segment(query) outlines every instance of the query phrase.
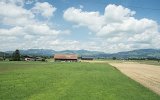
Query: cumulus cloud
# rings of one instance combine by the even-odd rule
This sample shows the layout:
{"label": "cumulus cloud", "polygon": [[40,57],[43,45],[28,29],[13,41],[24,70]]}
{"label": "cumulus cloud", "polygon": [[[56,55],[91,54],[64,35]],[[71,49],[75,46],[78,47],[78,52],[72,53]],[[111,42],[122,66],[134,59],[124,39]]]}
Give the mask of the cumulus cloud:
{"label": "cumulus cloud", "polygon": [[0,11],[0,16],[11,17],[15,17],[13,18],[18,17],[25,17],[23,16],[31,17],[31,18],[35,16],[28,10],[24,9],[23,8],[11,3],[0,2],[0,7],[1,13]]}
{"label": "cumulus cloud", "polygon": [[24,35],[23,28],[21,27],[18,26],[14,27],[10,29],[0,29],[0,35],[3,36],[18,36],[22,35],[20,36]]}
{"label": "cumulus cloud", "polygon": [[[61,30],[57,29],[51,24],[48,21],[54,14],[57,8],[50,4],[46,2],[38,2],[35,0],[29,0],[28,4],[32,3],[33,7],[26,9],[25,7],[26,1],[22,0],[0,0],[0,25],[1,23],[0,32],[0,40],[1,44],[0,45],[1,49],[6,50],[11,50],[19,48],[19,49],[38,48],[46,48],[60,50],[70,49],[74,49],[78,50],[80,49],[95,50],[107,52],[114,52],[128,50],[143,48],[160,48],[160,34],[158,25],[156,21],[147,18],[137,19],[133,16],[137,13],[136,12],[122,6],[118,5],[111,4],[106,6],[104,10],[104,14],[102,14],[98,11],[93,11],[89,12],[87,11],[83,11],[83,5],[78,8],[71,7],[65,10],[63,15],[64,19],[70,22],[73,22],[73,27],[79,29],[81,26],[89,28],[89,32],[85,34],[90,34],[91,38],[88,39],[88,41],[74,40],[75,39],[69,40],[62,35],[66,34],[70,34],[72,32],[69,30]],[[42,21],[41,18],[45,18]]]}
{"label": "cumulus cloud", "polygon": [[[96,36],[103,38],[105,42],[112,42],[112,43],[109,48],[116,50],[116,48],[120,48],[118,49],[121,50],[121,48],[128,50],[133,49],[145,48],[143,47],[150,48],[155,47],[155,43],[154,43],[157,39],[157,35],[158,37],[160,36],[160,32],[158,30],[158,25],[156,21],[149,19],[145,18],[139,19],[137,19],[133,16],[137,13],[136,12],[124,7],[120,5],[108,4],[110,5],[107,5],[104,11],[104,14],[100,14],[100,12],[96,11],[90,12],[86,11],[82,11],[82,9],[72,7],[65,10],[63,16],[65,20],[72,22],[77,25],[79,26],[83,26],[87,27],[91,31],[96,34]],[[160,45],[158,46],[159,48],[160,46]],[[108,45],[107,43],[105,44]]]}
{"label": "cumulus cloud", "polygon": [[49,18],[49,17],[53,16],[53,14],[56,10],[56,8],[52,6],[52,5],[47,2],[43,2],[43,3],[38,2],[34,5],[36,6],[32,8],[32,12],[38,14],[40,14],[44,17]]}
{"label": "cumulus cloud", "polygon": [[132,16],[137,12],[133,11],[129,10],[131,9],[125,8],[124,7],[120,5],[121,6],[117,6],[113,4],[109,4],[111,5],[106,6],[105,10],[104,15],[105,18],[108,23],[111,22],[111,23],[116,22],[121,22],[126,19],[127,19]]}
{"label": "cumulus cloud", "polygon": [[21,48],[19,49],[28,48],[36,48],[43,47],[47,46],[48,41],[56,39],[58,35],[63,34],[68,34],[71,32],[68,30],[60,30],[56,29],[52,26],[48,25],[50,24],[46,22],[48,21],[42,21],[36,18],[36,14],[32,12],[32,9],[37,9],[41,11],[38,13],[42,14],[43,17],[51,17],[56,8],[55,8],[48,3],[44,2],[45,3],[41,3],[37,2],[33,7],[34,8],[26,9],[22,6],[20,6],[18,2],[22,0],[9,0],[7,1],[3,0],[1,1],[0,2],[0,22],[1,26],[0,31],[0,40],[1,44],[0,45],[1,49],[6,50],[10,49],[14,49]]}
{"label": "cumulus cloud", "polygon": [[80,26],[85,26],[94,31],[98,31],[104,23],[103,16],[100,16],[99,12],[88,12],[84,11],[84,13],[81,9],[77,9],[73,7],[69,8],[64,12],[64,13],[63,17],[68,21],[74,22],[75,23],[79,25]]}
{"label": "cumulus cloud", "polygon": [[16,25],[21,26],[23,26],[27,24],[30,24],[34,22],[33,20],[34,18],[34,14],[29,10],[27,10],[20,6],[15,5],[17,4],[11,3],[0,2],[0,12],[1,10],[0,15],[0,23],[5,24],[3,25],[18,26]]}
{"label": "cumulus cloud", "polygon": [[39,24],[41,25],[37,24],[32,24],[34,25],[26,25],[24,28],[24,30],[30,34],[37,35],[54,35],[52,36],[60,34],[59,31],[52,29],[46,24]]}
{"label": "cumulus cloud", "polygon": [[13,4],[19,6],[24,6],[25,0],[0,0],[0,2],[8,3]]}

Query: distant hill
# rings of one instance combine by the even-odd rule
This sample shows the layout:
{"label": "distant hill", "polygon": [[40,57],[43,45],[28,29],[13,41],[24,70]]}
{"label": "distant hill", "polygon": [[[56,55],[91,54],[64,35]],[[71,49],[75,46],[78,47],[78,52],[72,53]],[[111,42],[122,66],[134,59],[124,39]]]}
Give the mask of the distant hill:
{"label": "distant hill", "polygon": [[[23,55],[28,55],[43,56],[53,56],[53,55],[58,53],[63,54],[76,54],[86,56],[92,56],[100,54],[106,54],[103,52],[94,51],[82,50],[68,50],[58,51],[47,49],[29,49],[27,50],[20,50],[20,53]],[[12,51],[8,51],[5,53],[9,53],[10,54],[14,52]]]}
{"label": "distant hill", "polygon": [[4,52],[0,52],[0,57],[8,57],[12,55],[9,54]]}
{"label": "distant hill", "polygon": [[[20,53],[23,55],[28,55],[43,56],[53,56],[53,55],[58,53],[65,54],[77,54],[81,56],[91,56],[97,58],[114,58],[112,57],[121,58],[148,58],[146,57],[160,58],[160,49],[142,49],[130,51],[122,52],[115,53],[109,54],[102,52],[96,51],[80,50],[69,50],[57,51],[49,49],[30,49],[26,50],[20,50]],[[13,53],[13,51],[8,51],[5,53],[9,54]]]}
{"label": "distant hill", "polygon": [[120,52],[107,55],[104,57],[112,58],[110,57],[123,58],[160,58],[160,49],[140,49],[138,50],[128,51],[124,52]]}
{"label": "distant hill", "polygon": [[20,53],[24,55],[36,55],[47,56],[51,56],[57,52],[55,50],[45,49],[29,49],[27,50],[20,50]]}
{"label": "distant hill", "polygon": [[68,54],[72,54],[70,53],[77,54],[83,56],[95,56],[101,54],[105,54],[107,53],[97,51],[93,51],[83,50],[63,50],[65,51],[60,51],[56,53]]}

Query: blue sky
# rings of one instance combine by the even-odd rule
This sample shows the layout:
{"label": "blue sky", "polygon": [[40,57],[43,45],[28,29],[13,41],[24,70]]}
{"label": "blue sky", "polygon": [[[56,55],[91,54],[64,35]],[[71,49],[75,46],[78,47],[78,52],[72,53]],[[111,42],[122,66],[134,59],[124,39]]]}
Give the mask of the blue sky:
{"label": "blue sky", "polygon": [[0,0],[0,43],[0,51],[5,51],[9,50],[22,49],[39,48],[39,49],[70,50],[78,50],[83,49],[90,50],[101,51],[109,53],[139,49],[149,48],[160,49],[160,42],[159,44],[160,37],[160,32],[159,28],[160,20],[159,14],[160,14],[159,0]]}

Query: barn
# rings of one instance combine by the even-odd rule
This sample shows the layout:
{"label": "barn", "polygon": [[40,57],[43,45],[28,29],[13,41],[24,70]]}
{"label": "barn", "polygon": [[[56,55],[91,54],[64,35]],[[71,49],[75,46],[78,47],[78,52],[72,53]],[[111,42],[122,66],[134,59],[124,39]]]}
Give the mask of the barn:
{"label": "barn", "polygon": [[78,56],[75,54],[55,54],[54,56],[54,60],[57,61],[62,62],[60,61],[71,62],[77,62],[78,60]]}

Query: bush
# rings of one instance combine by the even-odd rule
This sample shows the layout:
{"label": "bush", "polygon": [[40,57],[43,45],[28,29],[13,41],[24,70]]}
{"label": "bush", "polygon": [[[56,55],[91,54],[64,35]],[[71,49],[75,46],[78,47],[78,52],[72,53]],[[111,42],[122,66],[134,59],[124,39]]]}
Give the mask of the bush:
{"label": "bush", "polygon": [[0,57],[0,61],[3,61],[4,60],[3,57]]}

